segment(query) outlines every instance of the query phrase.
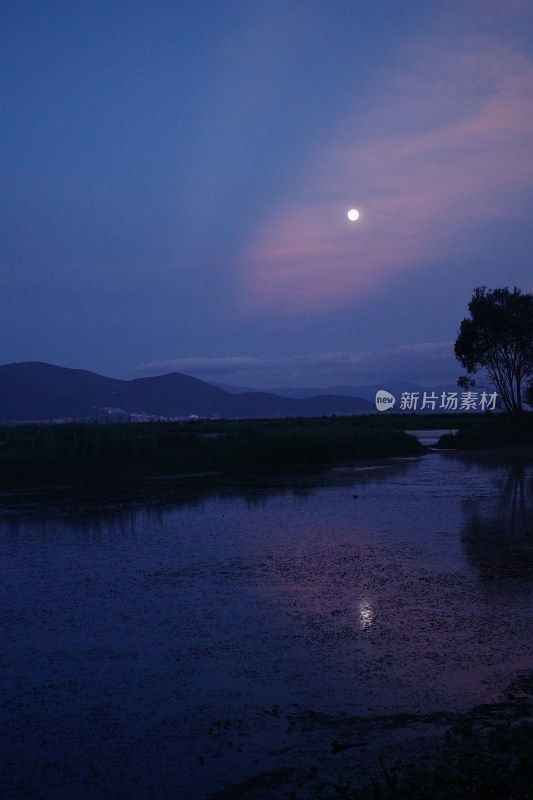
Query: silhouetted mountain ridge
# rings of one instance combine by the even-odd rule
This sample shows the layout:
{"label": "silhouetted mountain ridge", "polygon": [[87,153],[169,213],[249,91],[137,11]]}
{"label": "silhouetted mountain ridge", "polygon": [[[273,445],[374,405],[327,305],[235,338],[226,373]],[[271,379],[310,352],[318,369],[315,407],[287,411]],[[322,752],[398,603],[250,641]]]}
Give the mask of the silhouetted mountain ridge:
{"label": "silhouetted mountain ridge", "polygon": [[[456,383],[433,385],[423,385],[411,381],[385,380],[379,383],[360,385],[333,385],[325,388],[313,387],[269,387],[263,391],[281,396],[301,399],[311,397],[327,395],[350,397],[356,397],[374,402],[376,391],[383,389],[390,392],[398,398],[405,392],[419,392],[421,397],[424,391],[433,391],[437,393],[454,391],[458,391]],[[249,387],[236,386],[222,383],[213,383],[211,384],[230,393],[239,393],[255,391]]]}
{"label": "silhouetted mountain ridge", "polygon": [[376,407],[370,402],[359,398],[327,395],[298,399],[279,396],[265,392],[246,392],[234,394],[190,376],[179,373],[129,380],[108,378],[86,370],[66,368],[41,362],[23,362],[0,366],[0,419],[3,423],[55,419],[86,419],[108,415],[121,416],[140,415],[176,418],[193,416],[239,418],[338,415],[373,413]]}

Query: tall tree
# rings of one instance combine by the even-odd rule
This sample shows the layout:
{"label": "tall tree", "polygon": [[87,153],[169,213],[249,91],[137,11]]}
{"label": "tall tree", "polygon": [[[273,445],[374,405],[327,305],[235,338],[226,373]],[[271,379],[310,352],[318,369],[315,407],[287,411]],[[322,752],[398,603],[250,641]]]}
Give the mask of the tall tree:
{"label": "tall tree", "polygon": [[533,378],[533,295],[515,287],[512,291],[508,288],[490,290],[482,286],[475,289],[468,306],[470,316],[462,320],[454,348],[456,357],[468,374],[458,380],[460,386],[474,386],[472,375],[483,370],[500,395],[504,406],[510,413],[519,414],[523,409],[523,396],[527,382]]}

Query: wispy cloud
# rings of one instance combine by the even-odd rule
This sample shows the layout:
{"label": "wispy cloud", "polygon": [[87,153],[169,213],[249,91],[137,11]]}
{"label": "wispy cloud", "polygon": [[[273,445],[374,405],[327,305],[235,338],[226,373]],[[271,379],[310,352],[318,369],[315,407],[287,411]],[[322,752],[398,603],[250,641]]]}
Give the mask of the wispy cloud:
{"label": "wispy cloud", "polygon": [[139,365],[135,372],[144,375],[157,375],[176,371],[194,376],[204,380],[256,387],[279,386],[313,386],[324,387],[336,384],[360,385],[382,381],[401,380],[417,381],[429,385],[452,381],[459,373],[451,342],[435,342],[401,346],[386,350],[354,352],[349,351],[302,354],[276,358],[264,358],[248,356],[238,356],[214,358],[185,358],[163,361],[154,361]]}
{"label": "wispy cloud", "polygon": [[[355,131],[351,141],[338,149],[328,145],[309,168],[310,179],[303,180],[300,194],[281,204],[251,239],[242,261],[241,305],[251,309],[304,314],[345,307],[408,270],[433,267],[437,262],[472,248],[472,235],[488,222],[524,215],[523,199],[533,180],[533,62],[518,48],[486,35],[465,38],[453,46],[426,44],[413,54],[411,68],[404,69],[393,82],[384,109],[363,120],[347,120],[347,128]],[[345,212],[353,204],[362,211],[359,222],[349,223]],[[490,247],[479,235],[478,250]]]}

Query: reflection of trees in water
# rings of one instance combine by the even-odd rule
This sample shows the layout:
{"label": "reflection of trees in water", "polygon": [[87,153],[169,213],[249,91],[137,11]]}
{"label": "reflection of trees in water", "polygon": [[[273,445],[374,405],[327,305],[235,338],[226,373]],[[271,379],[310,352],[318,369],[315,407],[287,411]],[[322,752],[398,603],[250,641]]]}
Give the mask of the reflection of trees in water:
{"label": "reflection of trees in water", "polygon": [[141,510],[100,508],[74,510],[73,508],[67,513],[22,515],[1,520],[0,527],[5,532],[5,540],[9,539],[12,545],[19,542],[23,547],[28,529],[44,540],[51,542],[73,532],[79,540],[102,541],[110,539],[135,540],[139,527],[143,524],[157,525],[161,518],[161,509],[154,507]]}
{"label": "reflection of trees in water", "polygon": [[511,461],[499,462],[491,460],[484,463],[490,475],[494,491],[489,497],[470,499],[465,507],[467,521],[462,533],[462,544],[470,562],[479,569],[482,578],[533,578],[533,478],[531,461],[517,458]]}
{"label": "reflection of trees in water", "polygon": [[159,527],[164,524],[165,516],[173,511],[185,508],[203,507],[209,502],[244,501],[249,508],[266,507],[272,498],[289,496],[298,502],[304,502],[316,492],[329,487],[345,488],[350,492],[374,483],[379,483],[417,467],[419,461],[407,459],[372,463],[314,473],[285,476],[250,475],[209,477],[180,481],[164,480],[125,487],[79,492],[57,490],[17,496],[10,507],[8,495],[4,498],[0,526],[15,538],[23,537],[28,525],[38,528],[44,537],[51,538],[67,528],[88,538],[97,539],[108,537],[135,538],[135,532],[142,528]]}

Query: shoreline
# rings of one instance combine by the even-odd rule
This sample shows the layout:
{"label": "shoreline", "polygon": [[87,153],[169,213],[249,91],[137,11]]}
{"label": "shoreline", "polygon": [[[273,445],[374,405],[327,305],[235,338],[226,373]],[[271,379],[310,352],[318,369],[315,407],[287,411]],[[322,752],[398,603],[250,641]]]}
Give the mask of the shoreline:
{"label": "shoreline", "polygon": [[530,758],[533,745],[533,669],[517,671],[494,701],[473,706],[463,711],[440,710],[421,714],[405,712],[375,717],[316,717],[308,710],[293,722],[308,738],[315,729],[319,734],[314,738],[315,760],[306,764],[259,774],[210,795],[210,800],[275,800],[282,796],[297,800],[306,800],[321,795],[320,787],[329,786],[328,800],[425,800],[447,800],[451,797],[472,800],[519,798],[523,800],[533,797],[533,763]]}
{"label": "shoreline", "polygon": [[398,461],[406,461],[436,454],[443,457],[474,459],[484,461],[498,461],[504,458],[520,461],[533,459],[533,444],[523,444],[476,448],[443,448],[425,445],[418,454],[396,455],[345,459],[325,465],[318,465],[302,470],[288,472],[274,471],[225,470],[126,476],[112,481],[79,480],[46,482],[26,481],[4,485],[0,490],[0,518],[17,517],[26,514],[61,513],[61,509],[70,508],[123,511],[140,507],[148,504],[167,505],[187,503],[194,497],[200,498],[212,493],[255,491],[259,490],[286,491],[326,483],[350,485],[353,477],[363,471],[384,468]]}

